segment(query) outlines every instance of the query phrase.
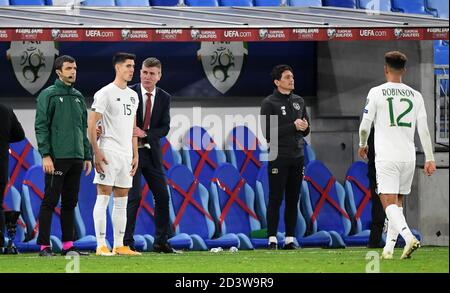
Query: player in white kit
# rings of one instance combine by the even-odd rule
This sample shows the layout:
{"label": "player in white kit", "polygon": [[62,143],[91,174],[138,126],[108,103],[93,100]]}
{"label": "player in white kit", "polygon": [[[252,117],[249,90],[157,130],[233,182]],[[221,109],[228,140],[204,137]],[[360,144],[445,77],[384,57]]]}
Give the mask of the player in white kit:
{"label": "player in white kit", "polygon": [[430,136],[427,124],[427,117],[423,99],[421,93],[402,83],[402,77],[405,73],[406,56],[402,53],[397,51],[385,53],[385,64],[384,69],[387,82],[370,90],[367,99],[362,121],[359,130],[360,140],[358,153],[361,158],[367,158],[367,142],[372,122],[374,123],[375,133],[375,157],[378,191],[389,222],[386,243],[381,258],[386,259],[392,259],[396,240],[399,233],[404,238],[406,243],[401,258],[409,258],[413,251],[420,247],[420,243],[412,234],[406,222],[402,209],[403,196],[410,193],[414,174],[416,157],[414,141],[414,136],[416,125],[421,143],[425,154],[425,160],[424,173],[429,177],[436,169]]}
{"label": "player in white kit", "polygon": [[[127,83],[133,78],[135,55],[126,53],[117,53],[113,58],[113,64],[116,73],[115,80],[95,93],[89,120],[88,131],[94,154],[95,176],[94,181],[97,185],[97,197],[93,212],[94,223],[97,242],[97,249],[96,254],[102,256],[108,256],[116,254],[123,255],[140,255],[140,253],[133,251],[127,246],[122,245],[126,226],[126,212],[128,196],[128,191],[132,186],[132,179],[138,165],[137,137],[133,137],[133,131],[135,124],[135,116],[138,106],[139,100],[136,92],[127,87]],[[114,192],[114,198],[112,214],[112,221],[114,237],[114,245],[112,253],[106,245],[106,212],[111,192]],[[102,127],[102,132],[97,142],[96,125],[100,122]]]}

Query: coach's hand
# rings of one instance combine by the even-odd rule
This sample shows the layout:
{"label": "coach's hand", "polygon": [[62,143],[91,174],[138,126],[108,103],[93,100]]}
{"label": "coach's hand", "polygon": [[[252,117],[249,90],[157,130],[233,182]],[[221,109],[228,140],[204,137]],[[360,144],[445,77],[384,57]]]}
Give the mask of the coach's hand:
{"label": "coach's hand", "polygon": [[133,131],[133,135],[134,137],[143,138],[147,136],[146,132],[141,129],[140,128],[136,126],[137,127],[134,127]]}
{"label": "coach's hand", "polygon": [[368,147],[367,145],[363,147],[359,147],[358,152],[359,157],[362,159],[367,159]]}
{"label": "coach's hand", "polygon": [[85,174],[87,177],[90,173],[92,169],[92,165],[90,160],[85,160],[84,163],[84,167],[83,169],[85,170]]}
{"label": "coach's hand", "polygon": [[104,171],[102,167],[102,163],[104,163],[106,166],[108,163],[104,155],[101,151],[96,151],[94,157],[94,166],[95,168],[98,173],[104,173]]}
{"label": "coach's hand", "polygon": [[425,161],[424,171],[425,175],[430,176],[436,171],[436,166],[435,161],[427,161],[426,163]]}
{"label": "coach's hand", "polygon": [[132,170],[130,171],[130,175],[133,176],[134,176],[138,167],[138,160],[139,162],[138,156],[134,156],[132,162]]}
{"label": "coach's hand", "polygon": [[43,169],[44,173],[48,174],[53,175],[53,174],[55,170],[54,165],[52,159],[49,155],[47,155],[43,157],[43,163],[42,161]]}

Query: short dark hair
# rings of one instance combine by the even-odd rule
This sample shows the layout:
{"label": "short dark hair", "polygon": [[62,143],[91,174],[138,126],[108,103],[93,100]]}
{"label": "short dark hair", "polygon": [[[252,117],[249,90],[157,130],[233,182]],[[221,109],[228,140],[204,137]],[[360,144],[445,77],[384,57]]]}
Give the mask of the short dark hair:
{"label": "short dark hair", "polygon": [[157,60],[159,59],[153,57],[149,57],[143,61],[142,65],[146,67],[156,67],[160,69],[161,70],[162,65],[160,60]]}
{"label": "short dark hair", "polygon": [[273,68],[271,74],[273,83],[276,80],[280,80],[284,71],[289,71],[293,72],[293,70],[291,66],[283,64],[278,64],[280,65],[277,65]]}
{"label": "short dark hair", "polygon": [[117,52],[113,57],[112,61],[114,68],[116,64],[125,62],[127,60],[132,59],[130,60],[135,60],[136,59],[136,55],[134,54],[122,52]]}
{"label": "short dark hair", "polygon": [[390,67],[396,70],[401,70],[405,68],[405,65],[407,61],[407,58],[405,54],[401,52],[397,51],[390,51],[385,54],[385,63]]}
{"label": "short dark hair", "polygon": [[63,55],[61,56],[60,56],[55,59],[54,68],[56,70],[62,70],[62,69],[64,62],[66,62],[73,63],[77,61],[72,57],[68,55]]}

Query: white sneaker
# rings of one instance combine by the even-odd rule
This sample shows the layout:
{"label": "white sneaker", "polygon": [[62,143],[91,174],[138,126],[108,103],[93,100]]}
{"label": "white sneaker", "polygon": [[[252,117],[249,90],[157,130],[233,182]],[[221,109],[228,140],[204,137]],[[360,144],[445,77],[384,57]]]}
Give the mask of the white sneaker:
{"label": "white sneaker", "polygon": [[380,259],[388,260],[392,260],[393,258],[393,252],[385,252],[383,251],[381,255]]}
{"label": "white sneaker", "polygon": [[403,259],[405,259],[410,258],[411,254],[417,249],[420,248],[420,242],[414,237],[413,236],[412,240],[407,243],[406,244],[404,248],[403,252],[400,258]]}

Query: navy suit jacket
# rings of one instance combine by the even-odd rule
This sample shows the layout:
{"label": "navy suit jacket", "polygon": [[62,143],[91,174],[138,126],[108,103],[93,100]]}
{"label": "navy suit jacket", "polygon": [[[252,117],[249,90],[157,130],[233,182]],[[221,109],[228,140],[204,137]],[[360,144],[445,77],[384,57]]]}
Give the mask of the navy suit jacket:
{"label": "navy suit jacket", "polygon": [[[155,163],[156,162],[162,162],[162,156],[160,143],[160,139],[168,134],[170,127],[170,107],[171,95],[159,87],[156,87],[156,92],[150,122],[150,128],[146,131],[147,135],[146,139],[150,146],[150,151]],[[139,103],[136,115],[136,123],[138,127],[142,129],[144,121],[143,106],[143,98],[141,88],[141,84],[139,83],[130,86],[131,89],[137,92],[139,99]],[[148,150],[145,147],[144,150]]]}

